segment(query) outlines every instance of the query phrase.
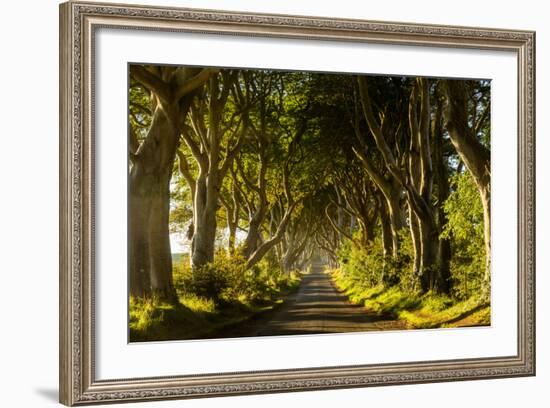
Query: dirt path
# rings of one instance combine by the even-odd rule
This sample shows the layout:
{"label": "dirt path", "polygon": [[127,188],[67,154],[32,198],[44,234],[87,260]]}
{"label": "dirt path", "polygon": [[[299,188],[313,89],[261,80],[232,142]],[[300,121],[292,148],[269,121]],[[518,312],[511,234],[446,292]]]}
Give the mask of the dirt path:
{"label": "dirt path", "polygon": [[314,264],[311,273],[304,276],[299,291],[293,295],[279,308],[271,313],[232,328],[223,333],[219,337],[237,337],[332,333],[388,330],[404,328],[402,322],[384,319],[367,313],[363,307],[351,304],[345,295],[335,289],[329,275],[324,273],[322,264]]}

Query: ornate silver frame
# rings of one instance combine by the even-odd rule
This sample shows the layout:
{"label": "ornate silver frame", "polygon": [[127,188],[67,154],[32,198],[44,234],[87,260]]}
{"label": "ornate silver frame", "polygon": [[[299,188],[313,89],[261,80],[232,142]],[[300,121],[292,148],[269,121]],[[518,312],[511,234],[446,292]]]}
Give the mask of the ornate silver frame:
{"label": "ornate silver frame", "polygon": [[[524,376],[535,375],[535,32],[336,19],[141,6],[69,2],[60,5],[60,402],[67,405],[293,391]],[[164,30],[252,36],[373,42],[385,44],[420,45],[514,51],[518,56],[518,204],[518,349],[516,355],[485,358],[389,364],[330,367],[240,373],[103,380],[95,379],[94,328],[94,303],[93,200],[94,194],[93,157],[93,60],[94,30],[105,26],[123,29]]]}

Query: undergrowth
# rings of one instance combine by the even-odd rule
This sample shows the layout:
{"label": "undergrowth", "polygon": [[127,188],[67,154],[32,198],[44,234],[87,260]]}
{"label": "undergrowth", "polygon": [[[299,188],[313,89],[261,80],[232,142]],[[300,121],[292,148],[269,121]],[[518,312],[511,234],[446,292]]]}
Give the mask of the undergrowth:
{"label": "undergrowth", "polygon": [[490,306],[479,297],[473,296],[465,300],[457,300],[450,297],[429,292],[423,295],[413,292],[404,290],[397,285],[388,287],[380,284],[373,287],[359,286],[356,281],[346,278],[340,269],[330,271],[334,281],[339,289],[346,294],[352,303],[364,306],[367,311],[376,315],[390,319],[397,319],[405,321],[407,328],[428,328],[490,325]]}
{"label": "undergrowth", "polygon": [[297,270],[289,273],[282,272],[278,265],[267,257],[251,269],[244,268],[244,260],[240,257],[221,253],[216,255],[216,261],[198,270],[191,271],[188,258],[183,257],[173,264],[174,285],[178,296],[178,302],[172,304],[156,298],[146,300],[130,298],[129,310],[130,341],[151,341],[208,338],[224,328],[238,323],[258,314],[272,309],[281,303],[282,298],[298,288],[302,276]]}

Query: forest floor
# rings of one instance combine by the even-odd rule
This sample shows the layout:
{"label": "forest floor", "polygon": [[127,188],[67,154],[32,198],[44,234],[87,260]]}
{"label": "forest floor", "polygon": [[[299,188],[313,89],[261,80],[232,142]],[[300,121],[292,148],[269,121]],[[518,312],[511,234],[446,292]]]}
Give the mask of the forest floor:
{"label": "forest floor", "polygon": [[374,331],[387,330],[397,330],[406,328],[404,322],[370,313],[363,306],[351,304],[347,296],[336,289],[330,275],[325,272],[323,264],[313,264],[310,273],[303,276],[299,290],[288,297],[282,305],[268,312],[259,315],[240,324],[225,328],[211,337],[236,337],[290,335]]}

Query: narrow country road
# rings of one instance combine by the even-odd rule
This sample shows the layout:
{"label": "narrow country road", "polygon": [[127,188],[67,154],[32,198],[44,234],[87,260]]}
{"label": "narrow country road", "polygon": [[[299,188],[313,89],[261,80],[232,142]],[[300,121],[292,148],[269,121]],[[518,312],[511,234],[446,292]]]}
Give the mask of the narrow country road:
{"label": "narrow country road", "polygon": [[345,295],[337,291],[332,282],[329,275],[324,272],[322,264],[313,264],[311,273],[304,276],[299,291],[289,297],[282,306],[272,313],[237,326],[223,333],[221,337],[236,337],[311,334],[372,331],[401,329],[405,327],[401,322],[382,318],[369,313],[361,306],[351,304]]}

